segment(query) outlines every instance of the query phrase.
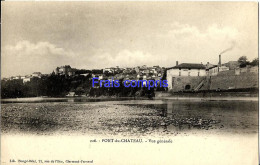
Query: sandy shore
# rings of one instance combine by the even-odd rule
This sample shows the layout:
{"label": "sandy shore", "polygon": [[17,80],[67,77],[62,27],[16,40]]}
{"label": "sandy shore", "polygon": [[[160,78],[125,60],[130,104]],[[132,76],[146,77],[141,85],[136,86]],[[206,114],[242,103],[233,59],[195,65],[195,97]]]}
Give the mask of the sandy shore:
{"label": "sandy shore", "polygon": [[111,102],[107,103],[105,102],[80,104],[60,103],[35,103],[3,104],[1,114],[2,118],[1,122],[2,126],[2,132],[6,134],[12,133],[13,134],[32,134],[47,135],[58,134],[62,135],[73,134],[80,134],[113,135],[136,136],[154,135],[169,136],[188,133],[189,134],[196,133],[198,130],[201,131],[213,132],[215,134],[218,129],[224,129],[219,120],[214,120],[209,117],[205,118],[195,114],[188,117],[183,114],[178,114],[167,117],[163,116],[163,112],[159,109],[139,106],[130,106],[131,101],[127,102]]}

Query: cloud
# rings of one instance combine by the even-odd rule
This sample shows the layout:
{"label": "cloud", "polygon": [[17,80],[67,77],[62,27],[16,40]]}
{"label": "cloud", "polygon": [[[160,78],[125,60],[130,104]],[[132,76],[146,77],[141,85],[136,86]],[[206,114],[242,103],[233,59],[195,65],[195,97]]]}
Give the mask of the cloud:
{"label": "cloud", "polygon": [[[24,75],[37,71],[48,73],[52,72],[57,66],[68,65],[81,69],[88,69],[112,67],[116,66],[125,67],[133,67],[143,65],[151,66],[156,65],[167,67],[174,66],[176,60],[180,63],[188,62],[192,63],[209,62],[217,64],[219,54],[226,49],[231,50],[223,54],[222,61],[227,62],[233,60],[237,60],[241,55],[246,55],[250,61],[257,56],[257,48],[256,41],[250,42],[246,34],[233,27],[214,24],[208,26],[203,29],[193,25],[175,22],[171,24],[162,25],[162,30],[158,30],[150,35],[141,35],[141,37],[136,37],[132,43],[131,39],[134,37],[117,38],[117,40],[103,40],[98,44],[92,46],[90,41],[87,43],[88,47],[78,51],[77,47],[84,45],[82,42],[74,43],[76,47],[61,47],[50,42],[38,42],[34,43],[26,40],[18,42],[14,45],[5,46],[2,51],[2,76]],[[227,49],[232,47],[232,49]]]}
{"label": "cloud", "polygon": [[161,59],[160,56],[156,56],[151,54],[147,52],[144,52],[139,50],[135,51],[131,51],[127,49],[125,49],[120,51],[116,54],[111,54],[107,52],[105,52],[99,51],[91,61],[90,63],[94,64],[94,67],[96,64],[96,67],[101,66],[103,66],[103,68],[108,67],[120,66],[121,67],[133,67],[143,65],[147,65],[151,66],[154,65],[158,65],[158,62],[162,60]]}
{"label": "cloud", "polygon": [[35,71],[40,71],[46,73],[50,73],[56,66],[68,64],[72,61],[72,59],[76,57],[75,53],[66,50],[48,42],[42,42],[32,43],[28,41],[24,40],[19,42],[14,45],[8,45],[3,48],[2,59],[2,76],[21,75],[29,74]]}
{"label": "cloud", "polygon": [[181,24],[177,22],[175,22],[170,25],[171,29],[171,30],[168,31],[168,35],[173,37],[177,37],[179,35],[200,35],[200,33],[197,27],[188,25],[189,24]]}
{"label": "cloud", "polygon": [[233,42],[238,39],[239,33],[237,29],[225,26],[226,27],[221,27],[215,24],[209,26],[203,31],[199,30],[198,27],[187,24],[181,24],[177,22],[170,24],[170,29],[167,33],[163,34],[161,34],[161,37],[166,37],[169,39],[174,40],[183,45],[186,45],[187,43],[191,43],[195,45],[199,45],[205,49],[207,49],[206,45],[207,46],[214,45],[214,47],[222,47],[223,42],[224,44]]}
{"label": "cloud", "polygon": [[[138,46],[138,39],[133,48],[130,43],[128,48],[126,47],[113,54],[107,50],[105,51],[101,49],[97,50],[93,59],[89,59],[92,66],[101,68],[114,66],[127,67],[132,67],[142,65],[148,65],[150,66],[155,65],[166,66],[166,67],[175,65],[175,61],[197,63],[203,62],[204,63],[209,62],[213,63],[217,63],[219,53],[225,49],[231,46],[238,38],[239,34],[237,29],[225,26],[226,27],[221,27],[214,24],[208,27],[203,31],[198,28],[198,27],[187,24],[183,24],[176,22],[163,27],[164,30],[156,32],[155,35],[151,35],[152,37],[145,38],[145,42],[140,42]],[[237,54],[233,54],[233,57],[232,55],[223,61],[232,60],[237,60]]]}
{"label": "cloud", "polygon": [[85,68],[86,69],[103,68],[116,66],[125,67],[134,67],[140,65],[157,65],[162,59],[158,56],[153,55],[147,52],[144,52],[139,50],[133,51],[126,49],[120,50],[115,55],[102,49],[97,49],[93,55],[89,55],[83,54],[80,55],[68,50],[66,50],[48,42],[44,42],[32,43],[28,41],[21,41],[13,45],[9,45],[4,48],[2,58],[2,76],[5,77],[17,75],[23,75],[30,74],[33,72],[39,71],[45,73],[51,73],[57,66],[66,65],[70,65],[79,69]]}
{"label": "cloud", "polygon": [[[191,62],[198,63],[202,62],[204,63],[208,61],[214,63],[216,63],[218,59],[218,54],[227,49],[232,47],[232,51],[227,52],[223,58],[227,62],[231,60],[237,60],[239,56],[243,54],[247,54],[252,56],[252,54],[248,54],[248,49],[245,49],[246,45],[245,40],[242,34],[238,29],[228,26],[222,26],[215,24],[210,25],[204,29],[200,29],[195,26],[187,24],[183,24],[176,22],[166,25],[170,28],[168,30],[158,34],[159,42],[157,42],[158,47],[161,47],[160,50],[166,49],[165,54],[167,54],[167,51],[172,52],[172,55],[170,61],[172,61],[171,64],[166,62],[166,65],[174,65],[176,60],[183,62]],[[164,57],[163,53],[161,58],[166,58],[170,55]]]}
{"label": "cloud", "polygon": [[21,56],[24,57],[33,55],[38,56],[73,56],[73,54],[74,53],[65,51],[63,48],[60,48],[55,45],[48,42],[41,42],[35,43],[35,44],[25,40],[19,42],[15,45],[14,46],[10,45],[6,46],[5,49],[7,51],[12,54],[17,56],[17,57]]}
{"label": "cloud", "polygon": [[170,24],[169,23],[164,26],[164,27],[168,26],[169,28],[169,30],[165,33],[167,34],[161,34],[161,36],[167,37],[176,37],[179,35],[185,35],[186,37],[193,36],[199,37],[214,38],[223,38],[221,37],[228,38],[233,38],[237,37],[238,33],[238,29],[227,26],[218,26],[217,24],[213,24],[209,26],[204,30],[198,30],[200,29],[196,26],[188,24],[182,24],[178,22],[175,22]]}

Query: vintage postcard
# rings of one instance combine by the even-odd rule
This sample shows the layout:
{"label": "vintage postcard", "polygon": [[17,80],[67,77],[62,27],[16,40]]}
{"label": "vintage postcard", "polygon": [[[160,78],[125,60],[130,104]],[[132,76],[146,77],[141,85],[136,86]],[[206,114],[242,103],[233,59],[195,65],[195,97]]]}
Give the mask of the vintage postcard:
{"label": "vintage postcard", "polygon": [[152,1],[148,2],[126,1],[115,2],[109,1],[60,1],[52,2],[48,1],[6,2],[1,1],[1,165],[39,164],[56,165],[84,165],[88,164],[103,165],[216,165],[259,165],[258,143],[259,123],[259,91],[258,26],[258,2],[230,2]]}

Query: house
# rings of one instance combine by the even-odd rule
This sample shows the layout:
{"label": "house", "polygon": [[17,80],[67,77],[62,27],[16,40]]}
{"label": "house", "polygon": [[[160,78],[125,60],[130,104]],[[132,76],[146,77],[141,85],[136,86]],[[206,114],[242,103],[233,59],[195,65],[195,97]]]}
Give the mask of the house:
{"label": "house", "polygon": [[72,76],[76,74],[75,73],[77,69],[69,67],[71,66],[69,65],[64,65],[66,66],[57,67],[55,70],[55,74],[58,75]]}
{"label": "house", "polygon": [[218,75],[219,72],[221,72],[230,70],[230,68],[223,64],[221,65],[222,64],[217,65],[211,64],[208,62],[206,65],[206,72],[208,76],[214,76]]}
{"label": "house", "polygon": [[146,69],[142,71],[143,74],[147,74],[150,73],[149,69]]}
{"label": "house", "polygon": [[123,79],[124,77],[124,75],[122,74],[117,74],[113,77],[118,80],[120,79]]}
{"label": "house", "polygon": [[103,73],[107,72],[110,73],[114,73],[120,68],[116,68],[112,67],[110,68],[105,68],[103,71]]}
{"label": "house", "polygon": [[202,64],[187,63],[183,63],[181,64],[167,69],[167,77],[168,75],[179,76],[206,76],[206,67]]}
{"label": "house", "polygon": [[12,79],[18,80],[21,79],[21,76],[16,76]]}
{"label": "house", "polygon": [[72,97],[76,96],[75,92],[71,92],[73,91],[69,92],[66,96],[71,97],[72,95]]}
{"label": "house", "polygon": [[82,76],[86,76],[85,77],[89,75],[89,73],[85,73],[83,74],[83,73],[78,75]]}
{"label": "house", "polygon": [[74,76],[76,73],[76,69],[72,68],[68,71],[68,76]]}
{"label": "house", "polygon": [[32,77],[36,77],[41,78],[42,75],[41,72],[34,72],[33,74],[32,72]]}
{"label": "house", "polygon": [[219,72],[225,71],[229,70],[229,67],[223,65],[219,67]]}
{"label": "house", "polygon": [[[171,90],[173,88],[174,84],[176,78],[181,77],[203,77],[207,75],[206,72],[206,68],[203,64],[189,63],[183,63],[178,65],[177,65],[173,67],[167,69],[167,75],[168,89]],[[177,61],[176,64],[178,64]]]}
{"label": "house", "polygon": [[99,77],[103,79],[102,75],[103,77],[103,74],[92,74],[92,77],[96,77],[99,78]]}
{"label": "house", "polygon": [[206,69],[207,73],[207,75],[212,76],[216,76],[217,75],[219,71],[218,66],[215,65],[215,66],[210,67]]}
{"label": "house", "polygon": [[104,78],[103,75],[99,75],[98,79],[99,77],[99,80],[102,80]]}
{"label": "house", "polygon": [[215,76],[218,75],[219,72],[227,71],[230,69],[228,67],[224,66],[218,66],[216,65],[212,67],[206,69],[207,75],[211,76]]}
{"label": "house", "polygon": [[130,72],[130,70],[129,69],[125,69],[124,71],[123,69],[123,74],[129,74]]}
{"label": "house", "polygon": [[147,67],[148,66],[144,65],[139,68],[141,69],[147,69]]}
{"label": "house", "polygon": [[23,83],[30,82],[31,81],[31,77],[26,77],[23,79]]}
{"label": "house", "polygon": [[140,72],[140,66],[135,67],[134,69],[137,73]]}

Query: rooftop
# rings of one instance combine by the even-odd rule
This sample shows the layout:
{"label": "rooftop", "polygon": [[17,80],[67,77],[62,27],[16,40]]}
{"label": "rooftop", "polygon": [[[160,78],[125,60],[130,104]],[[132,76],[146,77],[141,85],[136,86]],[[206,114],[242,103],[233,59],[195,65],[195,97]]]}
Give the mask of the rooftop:
{"label": "rooftop", "polygon": [[173,67],[167,68],[170,69],[205,69],[206,68],[203,64],[189,63],[183,63],[181,64]]}

